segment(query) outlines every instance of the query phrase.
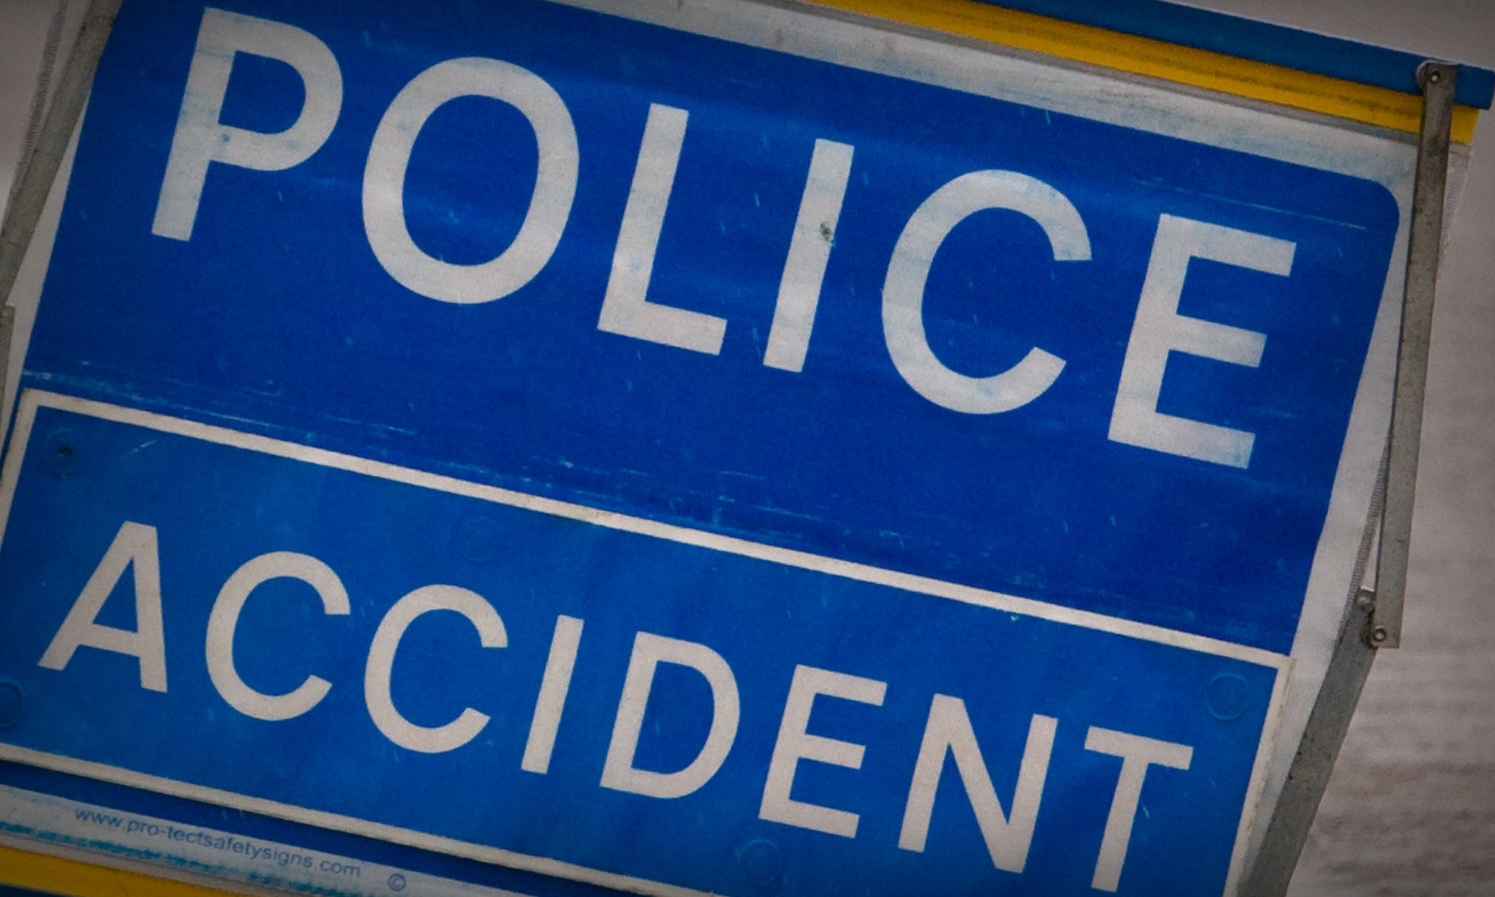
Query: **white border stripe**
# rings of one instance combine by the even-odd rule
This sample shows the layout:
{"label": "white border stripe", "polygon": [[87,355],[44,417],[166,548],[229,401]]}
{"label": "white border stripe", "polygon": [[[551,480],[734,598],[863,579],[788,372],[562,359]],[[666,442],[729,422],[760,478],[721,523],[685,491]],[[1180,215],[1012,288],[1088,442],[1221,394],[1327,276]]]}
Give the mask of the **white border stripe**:
{"label": "white border stripe", "polygon": [[[403,878],[410,897],[534,897],[507,889],[471,883],[299,844],[290,844],[198,823],[164,818],[0,784],[0,846],[122,868],[148,876],[169,878],[219,894],[229,882],[234,888],[275,897],[289,892],[331,897],[393,897],[392,877]],[[300,854],[315,866],[281,862],[279,854]],[[173,838],[169,830],[175,827],[198,838]],[[253,852],[235,850],[231,843],[258,848]],[[80,858],[79,847],[89,851]]]}
{"label": "white border stripe", "polygon": [[139,410],[35,389],[26,389],[12,450],[0,484],[0,544],[3,540],[21,460],[27,448],[37,407],[46,407],[113,422],[145,428],[504,505],[679,543],[979,606],[1239,660],[1279,670],[1287,663],[1287,656],[1262,649],[1006,594],[697,530],[420,471],[327,450]]}
{"label": "white border stripe", "polygon": [[1236,895],[1246,872],[1246,861],[1254,850],[1254,836],[1266,826],[1266,819],[1258,817],[1258,810],[1264,802],[1264,793],[1274,758],[1271,748],[1286,725],[1285,705],[1294,664],[1290,659],[1288,664],[1278,671],[1274,684],[1250,780],[1246,791],[1247,799],[1238,828],[1223,895]]}
{"label": "white border stripe", "polygon": [[350,817],[154,776],[90,761],[68,758],[0,743],[0,760],[8,760],[38,767],[297,822],[460,857],[654,897],[713,897],[709,893],[505,850]]}

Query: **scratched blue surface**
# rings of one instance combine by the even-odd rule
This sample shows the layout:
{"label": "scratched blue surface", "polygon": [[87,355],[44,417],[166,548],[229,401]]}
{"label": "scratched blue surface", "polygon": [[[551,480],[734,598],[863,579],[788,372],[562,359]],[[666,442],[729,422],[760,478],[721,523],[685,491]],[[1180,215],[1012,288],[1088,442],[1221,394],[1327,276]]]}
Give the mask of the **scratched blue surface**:
{"label": "scratched blue surface", "polygon": [[[1275,678],[1271,667],[903,591],[46,408],[38,416],[16,495],[0,559],[0,594],[27,596],[0,606],[0,675],[22,686],[29,710],[0,740],[32,750],[601,870],[720,894],[1088,893],[1122,760],[1084,748],[1092,725],[1188,746],[1194,751],[1188,770],[1148,767],[1118,894],[1218,894],[1223,887]],[[708,645],[727,661],[740,694],[741,722],[724,764],[698,791],[668,799],[603,788],[598,784],[635,633],[642,631]],[[1001,804],[1008,813],[1032,714],[1058,719],[1027,865],[1021,875],[993,867],[953,762],[947,759],[924,852],[899,849],[899,832],[931,700],[936,693],[963,699]],[[36,664],[124,521],[156,528],[168,676],[166,693],[142,690],[135,658],[84,645],[60,672]],[[340,576],[353,605],[348,616],[325,616],[312,590],[294,579],[273,579],[253,591],[233,639],[238,675],[258,691],[281,695],[314,673],[334,683],[322,703],[298,718],[270,723],[242,715],[220,698],[207,674],[202,640],[217,591],[240,564],[268,551],[296,551],[322,559]],[[408,631],[395,656],[392,700],[417,725],[440,726],[470,706],[492,717],[475,740],[444,754],[418,754],[396,746],[372,724],[361,683],[373,633],[390,605],[410,590],[436,582],[482,594],[505,621],[508,646],[482,650],[468,621],[451,611],[427,614]],[[791,678],[801,664],[887,683],[882,706],[823,696],[814,700],[808,732],[866,747],[859,770],[801,760],[791,797],[860,815],[854,839],[760,818],[759,806]],[[663,773],[683,769],[700,750],[714,709],[704,678],[686,666],[665,664],[656,676],[634,765]],[[520,763],[557,614],[585,620],[576,667],[548,773],[525,773]],[[134,593],[127,576],[96,618],[100,625],[134,629]]]}
{"label": "scratched blue surface", "polygon": [[[345,97],[336,130],[310,161],[280,173],[211,165],[190,242],[152,236],[151,225],[201,12],[195,3],[127,3],[99,69],[26,370],[26,382],[488,482],[1286,652],[1291,642],[1395,233],[1395,203],[1382,187],[1348,177],[562,7],[518,1],[500,6],[246,2],[234,8],[306,29],[327,43],[341,66]],[[461,55],[489,56],[529,68],[556,88],[576,124],[581,162],[576,199],[555,257],[525,288],[493,303],[455,307],[405,290],[377,264],[364,233],[359,195],[373,128],[400,87],[430,65]],[[1258,369],[1172,353],[1158,410],[1257,434],[1249,469],[1241,470],[1107,441],[1112,403],[1159,215],[1166,212],[1295,242],[1291,277],[1195,260],[1179,312],[1267,334]],[[1005,370],[1036,345],[1068,362],[1056,384],[1032,404],[1001,415],[963,415],[924,400],[894,370],[881,328],[881,290],[893,244],[916,206],[949,179],[977,169],[1013,170],[1046,181],[1069,198],[1085,220],[1094,258],[1057,264],[1034,222],[1012,212],[981,211],[958,226],[937,254],[924,302],[929,339],[944,364],[974,377]],[[521,114],[497,101],[464,97],[438,110],[419,135],[406,188],[411,232],[425,251],[455,262],[483,262],[508,244],[529,201],[537,145]],[[728,319],[719,357],[599,331],[598,316],[650,102],[691,113],[647,298]],[[781,272],[815,138],[854,145],[853,168],[803,372],[789,373],[761,363]],[[273,132],[295,120],[303,89],[289,65],[241,54],[232,71],[223,121]]]}
{"label": "scratched blue surface", "polygon": [[[686,527],[1285,653],[1295,632],[1395,236],[1397,209],[1388,191],[1369,181],[547,3],[233,2],[231,10],[300,27],[328,45],[343,75],[342,111],[330,138],[304,163],[279,172],[210,165],[190,241],[150,232],[203,9],[201,2],[125,2],[94,84],[22,384]],[[1188,770],[1150,766],[1120,882],[1120,894],[1217,894],[1224,884],[1267,714],[1275,671],[1247,662],[619,531],[218,444],[43,408],[29,444],[0,553],[0,676],[22,686],[28,711],[0,741],[48,754],[617,874],[724,894],[1088,893],[1121,760],[1083,747],[1091,726],[1192,746]],[[365,233],[359,196],[374,128],[399,90],[429,66],[460,56],[492,57],[528,69],[556,89],[575,124],[580,156],[576,198],[555,254],[532,281],[499,301],[458,307],[407,291],[378,264]],[[1267,335],[1259,368],[1172,353],[1157,410],[1256,434],[1244,470],[1108,440],[1113,401],[1159,219],[1167,213],[1294,243],[1289,277],[1196,259],[1188,268],[1179,313]],[[1032,219],[988,209],[960,223],[939,248],[925,292],[924,326],[942,364],[973,377],[1004,371],[1037,345],[1067,364],[1039,399],[1002,415],[959,414],[924,399],[894,369],[882,328],[882,287],[894,244],[916,207],[947,181],[976,170],[1016,171],[1060,190],[1084,220],[1092,258],[1059,264]],[[723,767],[697,792],[667,800],[600,787],[601,768],[636,632],[699,642],[721,653],[741,687],[741,727]],[[539,150],[524,116],[498,101],[464,96],[435,111],[416,140],[405,189],[409,230],[422,251],[458,264],[484,262],[511,242],[528,204]],[[1056,717],[1057,734],[1025,872],[996,870],[951,763],[946,765],[925,852],[899,849],[899,829],[927,713],[935,693],[963,697],[1002,805],[1008,807],[1031,716]],[[719,356],[599,331],[598,317],[651,103],[690,113],[647,299],[728,320]],[[132,657],[84,646],[62,671],[36,663],[123,523],[154,526],[159,538],[169,691],[142,690]],[[0,763],[0,780],[83,800],[549,897],[596,889],[261,817],[225,814],[189,801]],[[288,690],[312,671],[334,682],[327,699],[301,718],[267,724],[232,710],[207,678],[203,638],[214,596],[239,564],[268,551],[304,552],[330,564],[349,588],[353,613],[325,617],[304,585],[276,580],[252,593],[234,647],[241,675],[266,693]],[[480,650],[470,625],[452,613],[422,616],[400,647],[392,696],[414,722],[435,726],[470,705],[492,717],[480,737],[449,754],[414,754],[385,739],[363,705],[362,674],[375,626],[401,594],[432,582],[462,586],[489,600],[509,629],[508,648]],[[888,683],[881,707],[823,696],[814,703],[809,732],[867,747],[860,769],[801,761],[793,798],[860,815],[855,839],[762,819],[758,810],[789,684],[801,663]],[[854,146],[853,164],[802,372],[762,364],[781,274],[816,139]],[[667,663],[657,677],[636,759],[640,769],[677,770],[699,750],[713,707],[700,675]],[[556,617],[587,621],[550,772],[518,768]],[[221,121],[268,134],[296,121],[305,90],[289,64],[242,54],[234,58]],[[101,626],[134,626],[127,584],[100,611]]]}

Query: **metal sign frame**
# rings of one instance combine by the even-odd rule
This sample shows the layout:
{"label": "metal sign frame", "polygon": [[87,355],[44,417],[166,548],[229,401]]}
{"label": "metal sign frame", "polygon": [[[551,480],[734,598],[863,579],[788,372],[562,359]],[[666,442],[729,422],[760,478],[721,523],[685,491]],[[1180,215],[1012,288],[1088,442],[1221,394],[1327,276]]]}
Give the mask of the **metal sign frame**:
{"label": "metal sign frame", "polygon": [[[1414,498],[1435,289],[1441,253],[1451,122],[1458,66],[1429,60],[1418,69],[1418,80],[1424,91],[1424,108],[1419,138],[1412,226],[1407,264],[1392,423],[1381,480],[1375,495],[1348,608],[1326,677],[1243,894],[1249,897],[1278,897],[1286,893],[1378,649],[1400,647]],[[1361,586],[1376,533],[1378,550],[1373,588]]]}

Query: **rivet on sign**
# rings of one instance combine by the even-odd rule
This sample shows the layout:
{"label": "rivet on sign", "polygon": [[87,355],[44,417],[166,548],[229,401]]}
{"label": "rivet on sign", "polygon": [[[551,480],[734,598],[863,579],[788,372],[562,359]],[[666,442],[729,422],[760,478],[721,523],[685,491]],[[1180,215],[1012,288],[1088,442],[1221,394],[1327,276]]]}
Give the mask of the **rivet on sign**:
{"label": "rivet on sign", "polygon": [[54,475],[65,477],[78,472],[84,462],[84,455],[75,432],[70,428],[62,428],[48,434],[45,440],[43,452],[43,465]]}
{"label": "rivet on sign", "polygon": [[745,875],[751,884],[760,888],[765,888],[774,884],[784,872],[784,859],[782,851],[773,841],[761,838],[752,840],[738,849],[737,854]]}
{"label": "rivet on sign", "polygon": [[1212,678],[1205,691],[1205,705],[1208,712],[1219,720],[1228,721],[1240,718],[1251,706],[1250,686],[1244,678],[1234,673],[1221,673]]}
{"label": "rivet on sign", "polygon": [[1373,641],[1377,643],[1385,642],[1388,638],[1389,634],[1385,627],[1377,627],[1373,630],[1372,637]]}
{"label": "rivet on sign", "polygon": [[0,729],[8,728],[15,725],[20,721],[24,707],[24,698],[23,693],[19,685],[7,680],[0,680]]}
{"label": "rivet on sign", "polygon": [[1430,72],[1428,78],[1431,83],[1439,83],[1441,80],[1441,73],[1435,70]]}

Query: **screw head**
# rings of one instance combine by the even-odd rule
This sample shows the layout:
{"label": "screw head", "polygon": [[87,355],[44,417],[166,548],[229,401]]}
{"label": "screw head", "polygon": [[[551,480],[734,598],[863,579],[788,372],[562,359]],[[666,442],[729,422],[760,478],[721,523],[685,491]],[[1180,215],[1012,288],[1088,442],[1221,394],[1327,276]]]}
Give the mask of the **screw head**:
{"label": "screw head", "polygon": [[1437,70],[1431,70],[1428,75],[1428,80],[1432,83],[1439,83],[1441,80],[1441,72]]}
{"label": "screw head", "polygon": [[1372,636],[1372,641],[1378,644],[1384,643],[1389,637],[1388,630],[1382,626],[1378,626],[1373,629]]}
{"label": "screw head", "polygon": [[43,464],[53,474],[59,477],[66,477],[76,473],[83,467],[87,454],[76,433],[70,428],[62,428],[47,434],[43,451]]}
{"label": "screw head", "polygon": [[750,841],[736,851],[742,869],[750,883],[757,888],[766,889],[778,882],[785,869],[785,859],[782,849],[773,841],[759,838]]}
{"label": "screw head", "polygon": [[15,725],[21,720],[25,706],[24,694],[18,684],[8,680],[0,679],[0,729],[10,728]]}

